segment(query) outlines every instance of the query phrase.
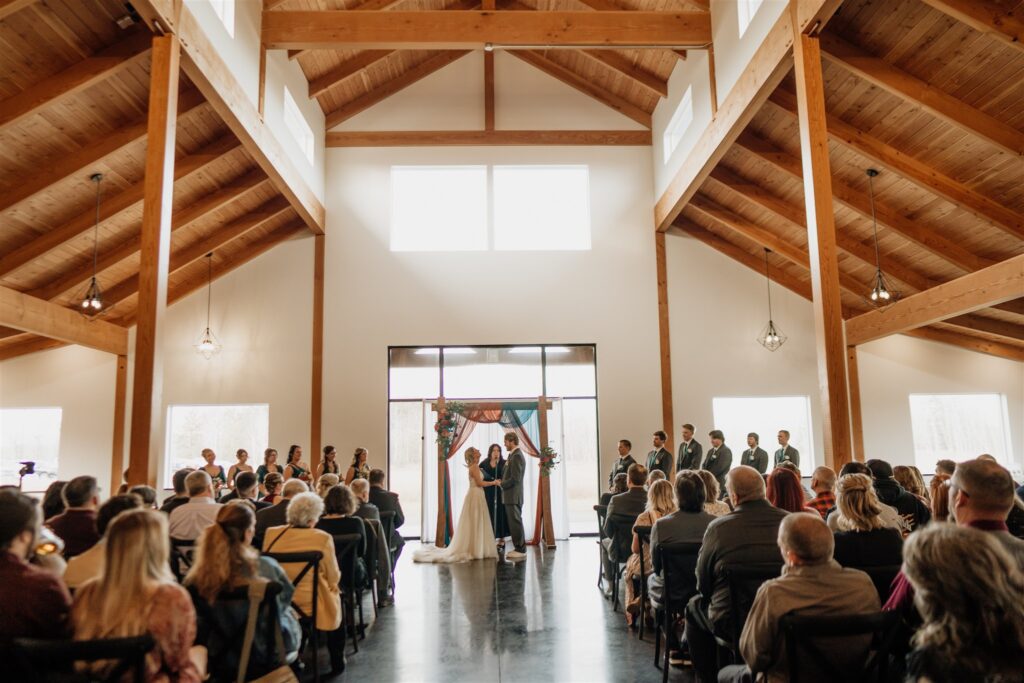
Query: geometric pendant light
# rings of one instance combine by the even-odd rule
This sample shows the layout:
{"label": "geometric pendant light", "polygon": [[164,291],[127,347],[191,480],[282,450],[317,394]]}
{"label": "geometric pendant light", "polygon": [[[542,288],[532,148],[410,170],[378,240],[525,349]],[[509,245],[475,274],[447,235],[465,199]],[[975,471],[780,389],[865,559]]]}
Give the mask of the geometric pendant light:
{"label": "geometric pendant light", "polygon": [[88,318],[93,319],[101,313],[104,305],[97,279],[98,253],[98,233],[100,221],[100,184],[103,178],[102,174],[95,173],[89,179],[96,184],[95,224],[94,231],[94,255],[93,272],[89,285],[82,298],[78,308],[79,312]]}
{"label": "geometric pendant light", "polygon": [[881,268],[874,200],[873,179],[880,174],[876,169],[870,168],[865,171],[869,179],[869,187],[873,229],[873,239],[876,258],[876,269],[871,288],[866,300],[872,305],[878,307],[884,307],[900,298],[900,292],[892,287]]}
{"label": "geometric pendant light", "polygon": [[206,255],[208,262],[208,298],[206,327],[194,345],[196,352],[208,359],[220,352],[222,347],[216,337],[212,332],[210,326],[210,312],[212,297],[212,252]]}
{"label": "geometric pendant light", "polygon": [[771,294],[771,285],[768,256],[770,250],[765,247],[765,267],[767,291],[768,313],[768,322],[758,335],[757,340],[763,347],[773,352],[780,348],[787,341],[788,337],[775,325],[772,315]]}

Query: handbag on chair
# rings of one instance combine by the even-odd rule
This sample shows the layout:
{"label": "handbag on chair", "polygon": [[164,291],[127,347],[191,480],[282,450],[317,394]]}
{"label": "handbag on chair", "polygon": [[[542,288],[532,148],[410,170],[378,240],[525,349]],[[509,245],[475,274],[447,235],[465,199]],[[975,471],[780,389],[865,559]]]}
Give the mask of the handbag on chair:
{"label": "handbag on chair", "polygon": [[[248,586],[249,608],[238,672],[236,679],[237,683],[245,683],[247,671],[256,629],[259,609],[264,599],[269,580],[264,579],[253,579]],[[299,683],[291,667],[282,661],[285,655],[284,650],[283,636],[279,620],[274,629],[276,651],[282,659],[278,667],[257,679],[253,679],[252,683]]]}

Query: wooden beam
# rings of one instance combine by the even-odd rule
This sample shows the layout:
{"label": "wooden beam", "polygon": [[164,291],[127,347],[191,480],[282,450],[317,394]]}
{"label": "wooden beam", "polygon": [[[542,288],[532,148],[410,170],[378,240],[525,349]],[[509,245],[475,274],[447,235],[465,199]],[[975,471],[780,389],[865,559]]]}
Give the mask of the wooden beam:
{"label": "wooden beam", "polygon": [[659,335],[663,431],[670,435],[675,434],[672,380],[669,306],[668,294],[666,246],[664,233],[655,232],[656,273],[659,320]]}
{"label": "wooden beam", "polygon": [[375,12],[332,11],[264,12],[262,24],[262,39],[269,49],[481,49],[488,43],[503,47],[664,47],[669,48],[704,47],[711,42],[710,14],[705,12],[597,11],[569,12],[562,11],[498,12],[482,10],[431,10]]}
{"label": "wooden beam", "polygon": [[1015,361],[1024,362],[1024,347],[1011,345],[977,337],[960,334],[946,330],[933,327],[925,327],[906,331],[901,334],[952,345],[969,350]]}
{"label": "wooden beam", "polygon": [[863,432],[863,419],[857,352],[857,346],[847,346],[847,373],[849,385],[853,451],[852,459],[862,462],[866,461]]}
{"label": "wooden beam", "polygon": [[994,336],[1002,337],[1009,341],[1024,342],[1024,325],[979,315],[968,314],[949,318],[942,321],[943,325],[950,325]]}
{"label": "wooden beam", "polygon": [[321,76],[310,81],[308,87],[308,95],[311,99],[323,94],[330,89],[364,70],[396,53],[396,50],[366,50],[358,53],[351,57]]}
{"label": "wooden beam", "polygon": [[[964,184],[942,173],[939,169],[927,164],[844,121],[831,113],[826,120],[831,139],[884,167],[889,169],[920,188],[936,195],[983,219],[991,222],[1015,237],[1024,238],[1024,216],[1001,203],[971,189]],[[796,97],[782,86],[770,96],[770,103],[795,116],[796,112]]]}
{"label": "wooden beam", "polygon": [[[89,207],[66,223],[43,234],[29,242],[0,257],[0,277],[4,276],[93,228],[96,216],[94,207]],[[178,161],[173,170],[176,180],[202,170],[238,148],[238,142],[230,135]],[[103,198],[100,208],[100,219],[101,223],[143,201],[145,190],[145,178],[115,195]]]}
{"label": "wooden beam", "polygon": [[37,0],[0,0],[0,21],[1,21],[18,12],[34,4]]}
{"label": "wooden beam", "polygon": [[1020,316],[1024,316],[1024,298],[1019,298],[996,305],[991,308],[1015,314]]}
{"label": "wooden beam", "polygon": [[127,332],[124,328],[102,320],[88,320],[74,310],[39,299],[6,287],[0,287],[0,324],[26,332],[123,356],[128,351]]}
{"label": "wooden beam", "polygon": [[615,51],[592,49],[581,50],[581,53],[626,77],[649,92],[661,98],[666,98],[668,94],[668,86],[667,81],[636,65],[630,60]]}
{"label": "wooden beam", "polygon": [[883,90],[915,104],[939,119],[965,130],[989,142],[995,146],[1015,156],[1024,155],[1024,133],[1005,123],[963,102],[934,86],[869,53],[833,34],[827,34],[821,37],[823,52],[828,59]]}
{"label": "wooden beam", "polygon": [[311,445],[310,461],[314,474],[320,462],[321,454],[323,395],[323,353],[324,331],[324,287],[325,265],[325,235],[316,235],[314,239],[313,288],[311,388],[310,410],[311,414],[310,441]]}
{"label": "wooden beam", "polygon": [[495,131],[495,126],[496,111],[495,102],[495,72],[494,55],[493,51],[484,51],[484,127],[486,131]]}
{"label": "wooden beam", "polygon": [[167,296],[174,172],[177,98],[179,77],[180,43],[174,34],[153,37],[153,57],[150,77],[149,124],[145,169],[142,235],[140,247],[139,286],[135,343],[128,481],[130,485],[155,483],[155,453],[160,447],[163,403],[162,328]]}
{"label": "wooden beam", "polygon": [[[404,0],[367,0],[364,2],[349,8],[344,11],[352,11],[356,10],[365,11],[370,11],[387,10],[404,2]],[[292,60],[311,52],[310,50],[288,50],[288,59]],[[469,6],[463,7],[463,9],[475,9],[476,5],[474,4]],[[452,7],[460,5],[462,3],[456,3]]]}
{"label": "wooden beam", "polygon": [[[0,194],[0,212],[7,209],[53,185],[75,176],[85,179],[95,171],[95,165],[105,158],[145,138],[147,123],[144,118],[98,138],[79,149],[68,153],[46,164],[32,175],[20,179]],[[202,96],[196,89],[190,89],[179,96],[179,118],[197,109],[205,103]]]}
{"label": "wooden beam", "polygon": [[1024,51],[1024,20],[1012,10],[989,0],[922,0],[929,6],[969,26],[973,29],[986,34],[1019,51]]}
{"label": "wooden beam", "polygon": [[708,48],[709,90],[712,113],[713,118],[717,116],[718,108],[718,103],[717,82],[714,53],[714,46],[713,42]]}
{"label": "wooden beam", "polygon": [[361,96],[326,115],[325,120],[325,125],[328,130],[418,81],[448,65],[465,55],[469,51],[449,51],[437,53],[423,62]]}
{"label": "wooden beam", "polygon": [[0,361],[4,361],[38,352],[64,347],[68,344],[62,341],[45,337],[26,335],[24,339],[12,340],[12,343],[6,343],[0,346]]}
{"label": "wooden beam", "polygon": [[133,4],[149,25],[178,36],[184,46],[182,65],[189,79],[203,94],[212,107],[271,180],[275,186],[288,200],[312,233],[323,233],[325,228],[325,211],[321,202],[293,163],[278,135],[260,116],[251,100],[189,8],[178,0],[136,0]]}
{"label": "wooden beam", "polygon": [[514,50],[507,53],[514,56],[613,109],[647,128],[651,128],[651,114],[631,102],[600,87],[571,70],[547,58],[541,52],[530,50]]}
{"label": "wooden beam", "polygon": [[969,274],[898,301],[883,308],[856,317],[846,322],[846,335],[849,344],[857,345],[893,334],[913,329],[1024,296],[1024,255],[1019,255],[979,271]]}
{"label": "wooden beam", "polygon": [[[846,361],[846,346],[843,335],[843,318],[835,224],[832,203],[832,185],[824,96],[825,90],[821,65],[819,39],[794,31],[794,71],[797,94],[809,252],[818,366],[818,374],[826,464],[836,470],[853,459],[853,449]],[[795,24],[796,8],[791,6]]]}
{"label": "wooden beam", "polygon": [[651,131],[611,130],[556,130],[534,131],[510,130],[485,130],[481,131],[400,131],[332,132],[327,134],[327,147],[383,147],[438,146],[645,146],[651,145]]}
{"label": "wooden beam", "polygon": [[147,54],[149,49],[149,33],[138,29],[119,42],[71,66],[0,102],[0,128],[14,124],[33,114],[42,108],[78,93],[111,76]]}
{"label": "wooden beam", "polygon": [[123,479],[124,445],[125,439],[127,391],[128,360],[126,355],[118,355],[117,360],[115,382],[115,395],[112,434],[111,485],[110,489],[111,495],[117,491]]}

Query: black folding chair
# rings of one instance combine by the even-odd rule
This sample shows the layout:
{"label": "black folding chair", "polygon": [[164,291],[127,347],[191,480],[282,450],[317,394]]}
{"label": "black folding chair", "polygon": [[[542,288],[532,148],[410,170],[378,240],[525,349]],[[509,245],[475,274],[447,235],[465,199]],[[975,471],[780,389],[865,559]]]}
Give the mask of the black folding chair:
{"label": "black folding chair", "polygon": [[607,511],[607,505],[594,505],[593,508],[597,515],[598,523],[598,540],[600,565],[599,566],[599,576],[597,584],[599,588],[603,589],[604,571],[604,548],[602,542],[606,537],[604,531],[604,527]]}
{"label": "black folding chair", "polygon": [[[812,664],[814,675],[808,679],[833,681],[838,683],[887,682],[890,655],[895,641],[899,619],[898,613],[890,611],[865,614],[848,615],[804,616],[797,614],[787,614],[779,621],[785,639],[790,683],[799,683],[804,666]],[[836,650],[836,639],[869,639],[870,643],[864,657],[856,657],[854,661],[861,666],[851,665],[851,657],[837,658],[822,650],[819,645],[824,638],[830,640],[829,649]],[[860,644],[856,641],[843,645],[843,651],[849,652]]]}
{"label": "black folding chair", "polygon": [[885,604],[890,596],[892,589],[892,585],[897,575],[901,569],[901,565],[865,566],[851,566],[849,567],[855,569],[865,572],[871,579],[878,593],[881,604]]}
{"label": "black folding chair", "polygon": [[633,530],[637,535],[640,543],[639,563],[640,575],[639,579],[641,600],[640,603],[640,613],[638,629],[638,639],[643,640],[645,616],[645,612],[647,605],[647,583],[645,573],[644,552],[644,546],[650,547],[650,540],[652,527],[648,526],[635,526]]}
{"label": "black folding chair", "polygon": [[333,535],[336,555],[341,572],[340,588],[345,606],[345,619],[346,627],[351,633],[354,652],[358,652],[357,631],[354,615],[358,603],[359,621],[358,635],[364,638],[365,628],[362,604],[362,592],[363,588],[356,579],[356,567],[359,556],[359,548],[362,538],[358,533]]}
{"label": "black folding chair", "polygon": [[[221,592],[212,605],[199,595],[194,586],[188,588],[197,616],[197,634],[195,643],[206,647],[209,653],[208,661],[209,679],[215,683],[235,683],[239,668],[247,623],[250,603],[247,586]],[[246,672],[247,680],[258,678],[286,663],[288,652],[276,652],[276,629],[281,627],[277,599],[283,588],[277,581],[269,581],[257,615],[267,629],[260,640],[273,650],[266,652],[257,652],[255,648],[251,651]]]}
{"label": "black folding chair", "polygon": [[[395,558],[395,552],[398,546],[394,541],[395,531],[395,511],[380,511],[380,517],[384,535],[387,541],[391,563],[389,570],[389,576],[390,580],[387,593],[393,597]],[[379,593],[379,586],[376,591]],[[377,601],[375,598],[375,607]]]}
{"label": "black folding chair", "polygon": [[658,667],[663,631],[664,639],[663,683],[667,682],[669,666],[669,634],[675,618],[684,616],[689,600],[697,593],[696,582],[696,572],[697,560],[702,546],[701,542],[680,542],[668,544],[662,544],[652,547],[652,562],[656,568],[660,565],[663,584],[663,597],[661,605],[656,610],[656,623],[654,664]]}
{"label": "black folding chair", "polygon": [[170,564],[172,572],[180,584],[191,568],[194,559],[194,555],[196,544],[194,540],[179,539],[171,537],[170,540]]}
{"label": "black folding chair", "polygon": [[743,565],[727,565],[723,569],[730,596],[730,635],[728,640],[715,636],[719,649],[719,655],[723,649],[729,654],[730,662],[734,664],[740,661],[738,652],[741,633],[757,593],[763,583],[780,575],[782,566],[781,562]]}
{"label": "black folding chair", "polygon": [[314,681],[319,682],[319,630],[317,626],[319,586],[319,577],[320,563],[323,557],[323,553],[319,551],[309,551],[305,552],[263,552],[264,556],[274,559],[283,567],[288,564],[302,564],[300,570],[292,580],[293,585],[297,588],[306,576],[311,573],[312,587],[312,604],[309,614],[293,601],[292,606],[299,615],[300,624],[303,628],[303,642],[300,648],[300,652],[304,651],[307,642],[312,642],[311,655]]}
{"label": "black folding chair", "polygon": [[608,516],[608,522],[612,527],[613,534],[611,538],[611,545],[609,553],[609,559],[615,566],[615,570],[612,591],[613,610],[617,611],[619,604],[619,586],[624,572],[625,564],[632,552],[632,530],[638,515],[618,514]]}
{"label": "black folding chair", "polygon": [[[155,641],[148,633],[143,636],[85,641],[59,641],[22,638],[13,640],[10,650],[11,660],[15,673],[13,680],[60,682],[99,681],[112,683],[122,681],[130,674],[130,679],[135,683],[143,683],[146,679],[146,655],[153,649]],[[100,673],[80,673],[75,671],[75,664],[109,661],[109,665]]]}

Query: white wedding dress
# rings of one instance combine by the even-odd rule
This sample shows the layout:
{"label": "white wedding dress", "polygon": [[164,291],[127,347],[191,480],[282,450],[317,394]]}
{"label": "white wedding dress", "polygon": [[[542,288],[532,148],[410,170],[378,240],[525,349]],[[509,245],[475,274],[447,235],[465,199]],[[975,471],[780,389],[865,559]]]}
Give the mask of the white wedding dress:
{"label": "white wedding dress", "polygon": [[486,500],[482,486],[482,477],[476,467],[469,471],[470,487],[465,497],[454,536],[447,548],[429,546],[416,550],[413,555],[414,562],[438,563],[456,563],[482,559],[497,559],[498,555]]}

